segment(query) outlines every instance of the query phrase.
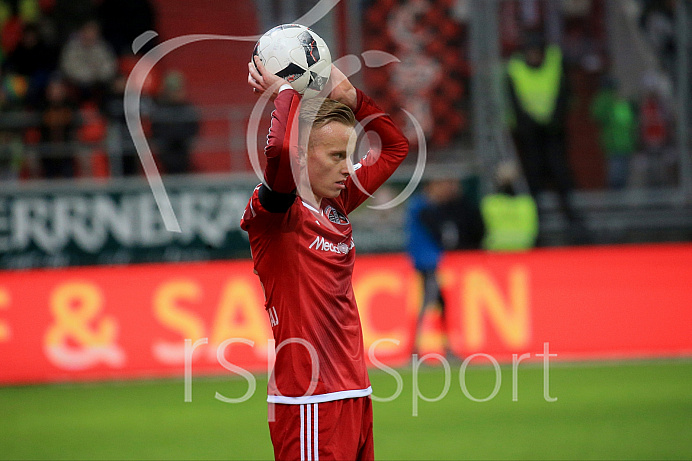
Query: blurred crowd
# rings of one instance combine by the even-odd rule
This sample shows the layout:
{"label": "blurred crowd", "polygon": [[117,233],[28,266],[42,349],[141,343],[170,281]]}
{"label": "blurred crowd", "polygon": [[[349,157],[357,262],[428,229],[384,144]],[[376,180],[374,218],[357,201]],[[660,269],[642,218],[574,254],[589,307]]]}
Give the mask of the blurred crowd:
{"label": "blurred crowd", "polygon": [[[675,149],[673,91],[676,55],[675,0],[640,0],[639,32],[659,61],[656,71],[649,72],[641,81],[636,95],[622,91],[619,82],[610,72],[604,25],[596,25],[606,15],[589,13],[591,23],[566,18],[553,28],[549,12],[557,3],[528,1],[503,3],[501,23],[502,47],[517,47],[515,56],[508,56],[509,92],[513,98],[513,134],[519,151],[521,167],[533,195],[548,187],[556,189],[569,220],[578,222],[568,199],[572,188],[597,188],[655,187],[676,185],[679,165]],[[140,162],[125,123],[122,100],[127,78],[135,63],[158,42],[154,38],[134,54],[131,42],[143,32],[156,29],[156,10],[148,0],[0,0],[0,179],[124,176],[140,174]],[[460,139],[471,139],[471,111],[468,16],[461,1],[434,0],[403,2],[366,2],[363,18],[364,46],[392,51],[402,60],[398,65],[366,70],[367,87],[389,112],[403,116],[392,104],[403,98],[422,125],[433,157],[436,151],[454,151]],[[200,114],[186,97],[186,83],[182,73],[174,70],[160,76],[156,67],[143,86],[141,114],[161,171],[171,174],[195,171],[190,159],[192,144],[200,128]],[[553,87],[544,88],[543,102],[555,95],[555,112],[550,120],[531,120],[546,116],[534,107],[522,107],[522,95],[541,90],[527,82],[539,74],[548,82],[558,74]],[[574,181],[571,170],[577,151],[582,151],[584,121],[587,117],[600,141],[594,161],[580,159],[582,168]],[[534,5],[536,20],[544,26],[543,36],[522,37],[520,32],[531,10],[525,5]],[[583,92],[585,75],[598,77],[595,91]],[[593,11],[600,2],[560,2],[577,11],[588,3]],[[602,163],[606,178],[594,180]],[[575,116],[576,99],[584,110]],[[580,119],[576,131],[569,118]],[[402,127],[412,128],[402,119]],[[544,53],[550,58],[544,66]]]}
{"label": "blurred crowd", "polygon": [[[580,181],[583,188],[602,187],[615,190],[631,187],[640,188],[676,186],[679,175],[679,154],[675,148],[675,104],[673,99],[676,71],[675,0],[655,1],[639,1],[638,30],[630,30],[628,37],[618,36],[619,40],[628,39],[640,43],[644,53],[652,58],[650,62],[632,64],[637,72],[625,76],[629,79],[627,88],[618,81],[618,73],[614,72],[614,60],[605,35],[608,25],[589,24],[574,18],[564,20],[562,36],[550,38],[550,24],[543,20],[542,27],[526,30],[519,40],[521,47],[507,60],[508,92],[510,96],[510,125],[528,185],[534,195],[550,185],[557,191],[562,207],[570,221],[579,220],[574,215],[568,196]],[[602,182],[595,180],[597,169],[589,168],[592,178],[584,178],[584,161],[578,159],[592,149],[590,137],[598,138],[598,158],[592,158],[592,164],[602,158],[604,177]],[[571,170],[577,160],[582,165],[581,180],[575,181]],[[635,60],[641,57],[632,55],[618,60]],[[600,29],[600,39],[593,29]],[[610,14],[622,13],[613,9]],[[620,68],[619,77],[624,77]]]}
{"label": "blurred crowd", "polygon": [[[156,44],[155,40],[149,41],[134,55],[132,41],[145,31],[155,29],[155,10],[147,0],[0,0],[0,179],[98,177],[139,174],[139,161],[125,124],[123,97],[127,77],[139,58]],[[164,172],[185,173],[189,168],[189,143],[198,130],[198,115],[185,98],[185,83],[181,72],[172,71],[159,78],[154,74],[143,86],[142,113],[145,123],[145,131],[154,138],[157,149],[167,153],[159,159]]]}
{"label": "blurred crowd", "polygon": [[598,124],[600,145],[605,158],[606,174],[606,186],[612,189],[622,189],[628,187],[658,187],[675,185],[678,180],[679,156],[675,149],[674,129],[675,125],[673,94],[677,72],[676,63],[675,0],[644,0],[639,18],[639,29],[654,57],[656,66],[644,72],[639,80],[639,93],[635,96],[629,95],[624,91],[618,79],[608,73],[601,75],[599,89],[590,102],[590,116]]}

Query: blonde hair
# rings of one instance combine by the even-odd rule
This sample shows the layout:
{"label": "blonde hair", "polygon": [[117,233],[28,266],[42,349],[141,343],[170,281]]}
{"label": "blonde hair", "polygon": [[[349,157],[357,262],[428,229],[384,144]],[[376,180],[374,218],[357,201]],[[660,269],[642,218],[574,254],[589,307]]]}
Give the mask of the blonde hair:
{"label": "blonde hair", "polygon": [[304,129],[309,128],[308,134],[313,129],[322,127],[331,122],[337,122],[352,127],[356,125],[356,119],[354,114],[350,107],[338,101],[332,99],[318,98],[313,98],[309,99],[303,99],[301,102],[299,118],[299,125],[301,133],[305,133]]}

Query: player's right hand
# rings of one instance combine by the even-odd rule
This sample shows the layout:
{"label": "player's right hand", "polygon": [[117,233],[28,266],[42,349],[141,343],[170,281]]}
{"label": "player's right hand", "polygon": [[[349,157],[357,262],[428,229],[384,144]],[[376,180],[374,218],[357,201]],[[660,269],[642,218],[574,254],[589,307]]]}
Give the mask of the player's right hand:
{"label": "player's right hand", "polygon": [[284,84],[288,83],[286,80],[271,73],[264,66],[259,57],[257,55],[253,56],[254,62],[248,63],[248,83],[252,88],[255,94],[260,95],[266,92],[270,92],[270,99],[274,99],[278,94],[280,87]]}

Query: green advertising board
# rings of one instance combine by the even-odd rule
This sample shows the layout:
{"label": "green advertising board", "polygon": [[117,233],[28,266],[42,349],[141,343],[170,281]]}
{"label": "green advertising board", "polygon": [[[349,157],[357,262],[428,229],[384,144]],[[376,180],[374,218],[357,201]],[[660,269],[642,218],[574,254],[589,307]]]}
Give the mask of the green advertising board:
{"label": "green advertising board", "polygon": [[238,227],[241,217],[254,186],[252,179],[179,179],[166,181],[166,191],[182,231],[174,232],[167,231],[151,190],[145,180],[127,180],[104,184],[45,184],[28,187],[4,187],[0,193],[0,269],[22,269],[38,267],[58,267],[82,265],[124,264],[148,262],[166,262],[250,257],[247,235]]}
{"label": "green advertising board", "polygon": [[[164,185],[181,232],[172,232],[167,229],[151,188],[145,178],[130,178],[100,182],[68,180],[60,181],[5,182],[0,189],[0,270],[18,270],[32,268],[215,260],[251,257],[247,235],[240,227],[240,221],[252,191],[259,181],[253,174],[165,177]],[[356,247],[359,253],[403,251],[405,246],[404,214],[407,202],[380,210],[382,204],[402,193],[412,177],[412,168],[403,167],[367,201],[350,215]]]}

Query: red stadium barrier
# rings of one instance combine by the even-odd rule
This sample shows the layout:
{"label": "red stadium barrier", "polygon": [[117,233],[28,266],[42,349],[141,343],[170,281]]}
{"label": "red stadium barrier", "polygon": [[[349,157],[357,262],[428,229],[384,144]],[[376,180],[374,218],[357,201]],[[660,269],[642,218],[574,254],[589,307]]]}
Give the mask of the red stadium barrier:
{"label": "red stadium barrier", "polygon": [[[271,333],[260,286],[249,261],[84,268],[0,273],[0,384],[148,377],[183,376],[186,356],[185,339],[191,339],[188,354],[193,374],[231,374],[229,363],[253,371],[266,371]],[[448,300],[452,348],[461,358],[480,351],[501,361],[512,360],[512,354],[542,354],[545,342],[559,359],[688,355],[692,352],[692,245],[662,245],[658,246],[539,250],[515,254],[472,252],[450,254],[444,260],[440,278]],[[418,279],[404,255],[358,256],[354,278],[354,288],[361,312],[366,351],[374,344],[376,359],[393,366],[410,362],[413,332],[420,296]],[[428,331],[423,335],[423,348],[435,348],[435,336]],[[218,346],[227,362],[220,365]],[[244,342],[227,342],[231,338],[242,338]]]}

